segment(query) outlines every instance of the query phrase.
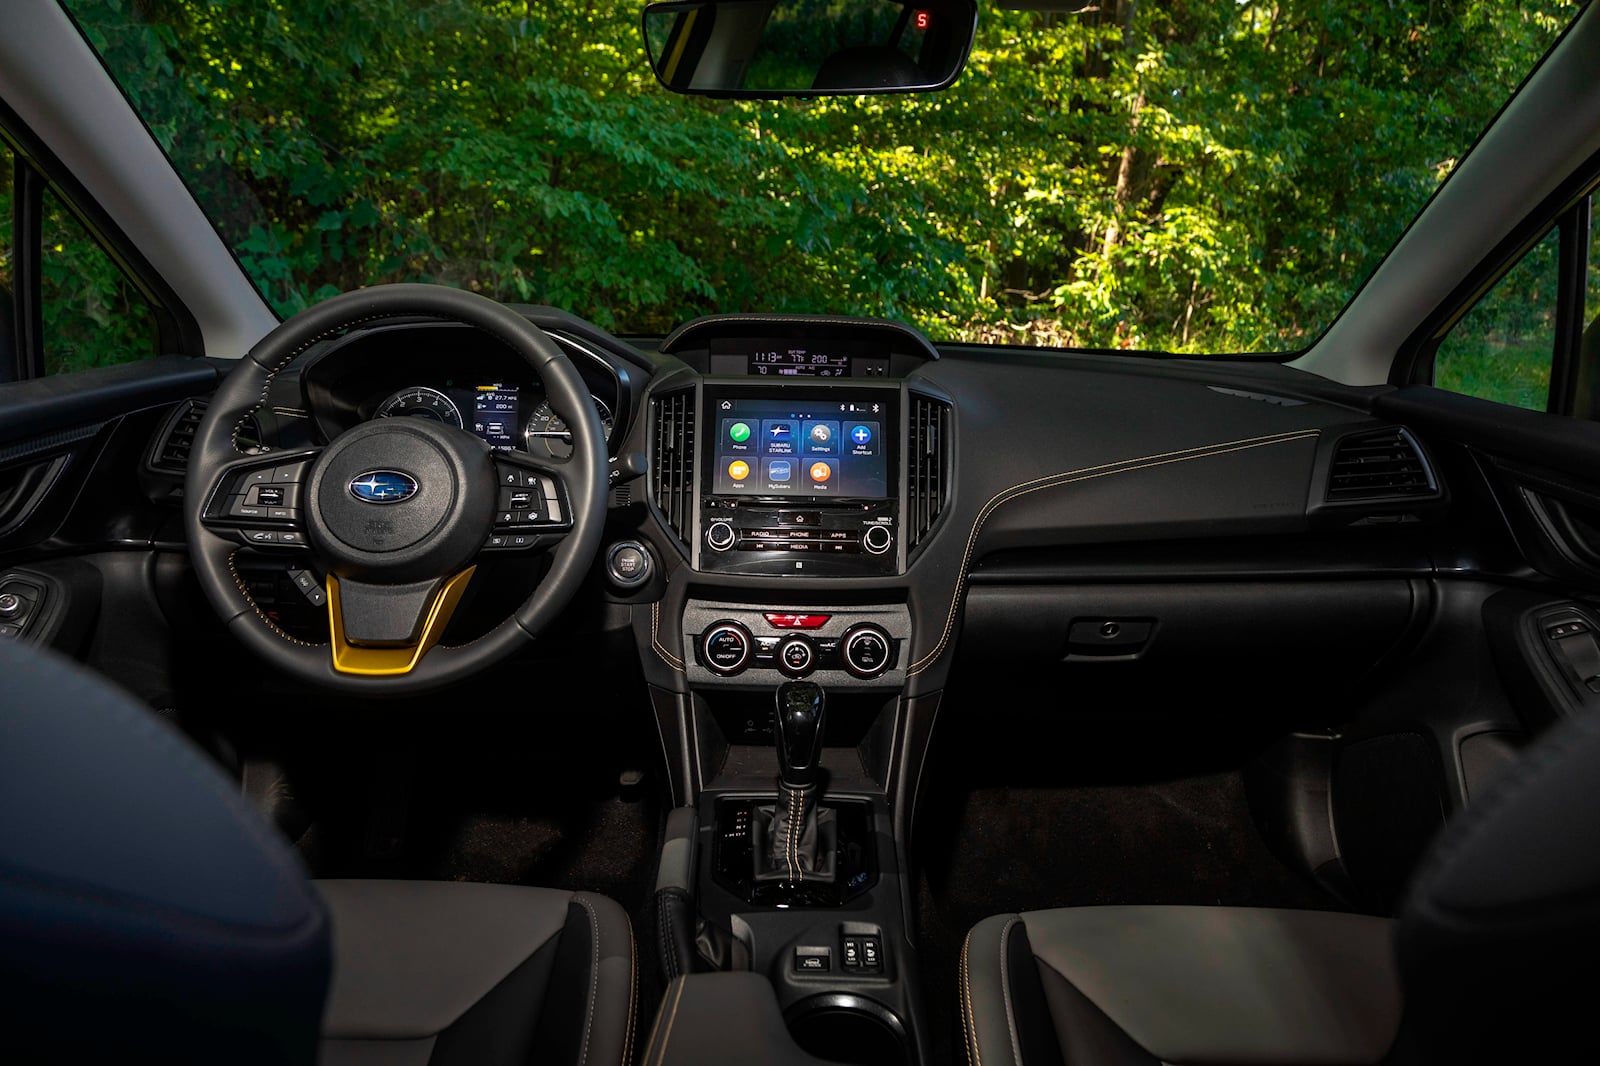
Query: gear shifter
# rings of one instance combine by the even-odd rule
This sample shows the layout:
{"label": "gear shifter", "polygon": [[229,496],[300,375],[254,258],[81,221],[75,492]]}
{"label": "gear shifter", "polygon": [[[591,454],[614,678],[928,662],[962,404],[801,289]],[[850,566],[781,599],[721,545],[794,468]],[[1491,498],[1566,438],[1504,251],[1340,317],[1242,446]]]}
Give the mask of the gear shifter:
{"label": "gear shifter", "polygon": [[781,684],[776,691],[775,736],[779,766],[778,803],[757,808],[753,826],[756,881],[786,881],[796,885],[834,881],[837,849],[836,812],[820,809],[820,764],[826,703],[823,689],[814,683],[797,681]]}
{"label": "gear shifter", "polygon": [[808,682],[796,681],[781,684],[776,692],[775,727],[778,760],[780,769],[779,788],[793,790],[808,790],[817,784],[826,699],[821,686]]}

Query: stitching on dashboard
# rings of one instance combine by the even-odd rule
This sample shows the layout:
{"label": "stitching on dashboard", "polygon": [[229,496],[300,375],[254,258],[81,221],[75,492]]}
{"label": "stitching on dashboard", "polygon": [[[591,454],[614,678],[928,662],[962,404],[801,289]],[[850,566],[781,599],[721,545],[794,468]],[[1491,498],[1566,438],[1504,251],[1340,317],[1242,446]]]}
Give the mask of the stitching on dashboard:
{"label": "stitching on dashboard", "polygon": [[300,640],[292,636],[282,629],[263,611],[250,594],[244,580],[236,568],[235,561],[238,551],[234,549],[227,558],[228,568],[242,597],[268,629],[283,639],[298,646],[310,648],[326,646],[323,644],[315,644]]}
{"label": "stitching on dashboard", "polygon": [[661,643],[659,637],[660,609],[660,600],[652,602],[651,629],[651,645],[656,654],[671,668],[679,672],[684,672],[685,661],[667,650]]}
{"label": "stitching on dashboard", "polygon": [[907,676],[915,676],[928,670],[944,651],[953,633],[954,623],[970,572],[969,568],[978,536],[986,521],[1004,504],[1031,493],[1088,480],[1262,447],[1319,437],[1321,431],[1314,429],[1287,432],[1263,437],[1243,439],[1113,462],[1050,475],[1017,484],[1002,490],[988,500],[975,517],[967,542],[941,637],[937,645],[908,669]]}

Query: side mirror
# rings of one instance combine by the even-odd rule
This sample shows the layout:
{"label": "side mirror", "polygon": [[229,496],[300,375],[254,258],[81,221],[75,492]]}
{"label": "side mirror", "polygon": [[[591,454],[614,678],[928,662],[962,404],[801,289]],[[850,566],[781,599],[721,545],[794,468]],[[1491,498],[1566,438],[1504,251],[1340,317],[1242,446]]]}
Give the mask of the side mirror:
{"label": "side mirror", "polygon": [[673,92],[728,97],[765,98],[937,91],[950,86],[960,72],[973,42],[978,12],[972,0],[671,0],[647,4],[641,17],[646,48],[658,81]]}

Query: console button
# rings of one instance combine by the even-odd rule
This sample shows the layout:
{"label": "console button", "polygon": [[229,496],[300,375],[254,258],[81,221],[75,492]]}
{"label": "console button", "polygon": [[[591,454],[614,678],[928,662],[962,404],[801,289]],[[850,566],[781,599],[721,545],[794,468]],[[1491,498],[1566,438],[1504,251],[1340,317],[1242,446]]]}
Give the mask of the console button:
{"label": "console button", "polygon": [[887,670],[892,649],[891,639],[886,631],[873,623],[864,623],[849,630],[843,639],[842,657],[847,670],[858,678],[870,679],[879,676]]}
{"label": "console button", "polygon": [[797,947],[795,951],[793,967],[796,973],[825,973],[830,971],[831,965],[831,950],[826,947]]}
{"label": "console button", "polygon": [[822,628],[830,619],[832,615],[824,614],[812,614],[768,612],[764,614],[765,620],[775,628],[809,630]]}
{"label": "console button", "polygon": [[747,629],[737,622],[725,621],[714,624],[706,633],[703,642],[703,655],[708,669],[725,676],[731,676],[743,671],[750,656],[752,639]]}
{"label": "console button", "polygon": [[870,936],[861,939],[861,965],[864,970],[875,971],[881,970],[882,963],[879,938]]}
{"label": "console button", "polygon": [[779,512],[778,521],[780,525],[813,527],[820,524],[820,512],[812,511],[797,511],[793,512]]}
{"label": "console button", "polygon": [[846,937],[843,942],[842,968],[846,970],[861,970],[863,956],[861,939],[856,937]]}
{"label": "console button", "polygon": [[717,552],[725,551],[732,547],[737,540],[737,535],[731,524],[725,521],[718,521],[711,524],[708,528],[705,536],[707,545]]}
{"label": "console button", "polygon": [[889,528],[883,525],[872,525],[867,528],[862,535],[861,540],[863,546],[870,554],[881,555],[888,551],[893,541],[893,535]]}
{"label": "console button", "polygon": [[800,677],[810,673],[814,665],[816,657],[815,651],[810,641],[801,636],[792,636],[781,644],[778,655],[778,665],[781,672],[793,677]]}

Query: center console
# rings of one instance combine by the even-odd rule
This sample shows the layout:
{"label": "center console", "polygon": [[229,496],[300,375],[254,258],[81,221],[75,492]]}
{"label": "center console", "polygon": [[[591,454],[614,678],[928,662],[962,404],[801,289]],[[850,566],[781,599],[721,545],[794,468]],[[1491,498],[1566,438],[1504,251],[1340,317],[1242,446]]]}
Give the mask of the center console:
{"label": "center console", "polygon": [[[697,988],[753,996],[751,1010],[779,1027],[755,1061],[794,1061],[788,1050],[842,1063],[914,1064],[928,1061],[905,844],[915,772],[935,701],[906,697],[914,634],[905,574],[941,516],[951,482],[953,404],[927,384],[907,384],[917,367],[938,357],[926,340],[901,325],[870,321],[734,317],[689,323],[661,345],[698,377],[676,382],[654,403],[651,429],[654,499],[664,525],[689,556],[669,617],[649,617],[653,646],[664,631],[682,638],[671,684],[653,694],[658,721],[682,786],[668,830],[656,895],[665,972],[672,980],[660,1035],[685,1032],[677,1007],[696,1003]],[[722,1022],[718,1040],[706,1037],[703,1061],[731,1061],[736,1036]]]}

